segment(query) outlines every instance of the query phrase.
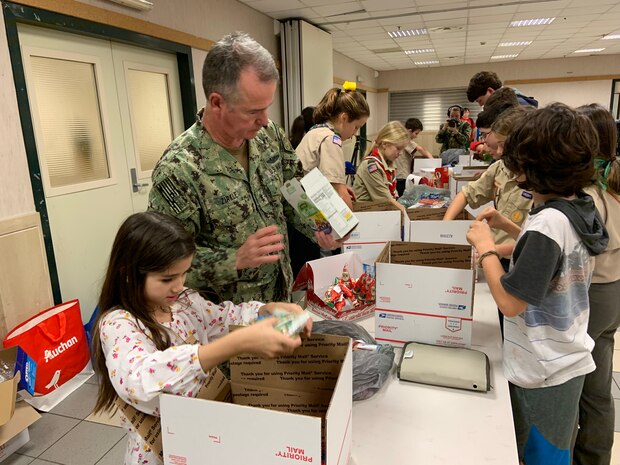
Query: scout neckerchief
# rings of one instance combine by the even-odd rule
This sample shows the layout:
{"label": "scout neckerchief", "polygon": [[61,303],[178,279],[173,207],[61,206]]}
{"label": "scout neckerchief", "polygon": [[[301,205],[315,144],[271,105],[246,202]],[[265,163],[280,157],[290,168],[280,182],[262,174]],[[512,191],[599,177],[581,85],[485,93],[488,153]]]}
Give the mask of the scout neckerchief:
{"label": "scout neckerchief", "polygon": [[[394,199],[398,199],[397,185],[395,173],[395,170],[387,168],[384,163],[383,159],[376,147],[372,149],[372,152],[364,158],[370,161],[374,161],[382,170],[385,174],[387,178],[387,184],[391,194]],[[372,172],[370,166],[369,167],[369,172]]]}
{"label": "scout neckerchief", "polygon": [[338,133],[333,126],[327,123],[322,123],[314,125],[310,128],[309,132],[313,130],[313,129],[322,128],[328,128],[334,133],[332,137],[332,142],[340,147],[342,147],[342,142],[341,137]]}

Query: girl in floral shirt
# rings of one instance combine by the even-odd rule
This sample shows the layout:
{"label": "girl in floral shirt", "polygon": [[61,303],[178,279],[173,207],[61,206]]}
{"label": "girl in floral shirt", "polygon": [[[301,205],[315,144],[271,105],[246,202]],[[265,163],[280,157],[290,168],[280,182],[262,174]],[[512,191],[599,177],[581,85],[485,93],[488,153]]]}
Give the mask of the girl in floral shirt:
{"label": "girl in floral shirt", "polygon": [[[159,394],[166,393],[194,397],[205,382],[212,368],[238,354],[247,353],[269,358],[292,353],[301,343],[299,336],[292,338],[274,329],[276,318],[268,318],[232,333],[228,332],[229,325],[246,324],[256,319],[258,314],[270,314],[276,307],[294,313],[302,312],[301,308],[295,304],[250,302],[236,305],[231,302],[217,304],[207,301],[194,291],[184,288],[184,281],[195,251],[194,241],[175,218],[156,212],[132,214],[119,229],[113,247],[99,302],[100,313],[93,338],[95,364],[100,383],[95,412],[114,410],[117,398],[150,415],[159,416]],[[129,432],[124,465],[162,464],[161,458],[151,450],[126,419],[122,417],[122,424]],[[189,344],[185,341],[195,338],[198,344]],[[310,333],[311,321],[305,331]]]}

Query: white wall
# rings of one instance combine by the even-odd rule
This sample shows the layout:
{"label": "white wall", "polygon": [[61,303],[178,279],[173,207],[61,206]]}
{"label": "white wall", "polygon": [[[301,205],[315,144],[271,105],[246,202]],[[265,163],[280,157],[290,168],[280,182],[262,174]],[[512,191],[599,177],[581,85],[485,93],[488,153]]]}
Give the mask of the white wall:
{"label": "white wall", "polygon": [[[485,70],[496,72],[503,81],[517,80],[553,78],[566,78],[582,76],[611,75],[620,75],[620,55],[602,55],[598,56],[555,59],[514,61],[444,67],[434,67],[419,69],[381,72],[378,81],[378,87],[387,88],[391,91],[467,87],[470,78],[478,71]],[[587,81],[583,85],[588,86]]]}
{"label": "white wall", "polygon": [[[279,54],[279,43],[274,33],[272,19],[257,11],[233,0],[192,0],[156,1],[153,9],[148,12],[141,12],[99,0],[83,0],[80,2],[108,10],[113,11],[214,41],[235,30],[242,30],[248,33],[264,46],[277,58]],[[15,94],[13,78],[6,40],[4,18],[0,14],[0,102],[2,102],[2,124],[0,124],[0,184],[0,219],[15,216],[34,211],[34,204]],[[201,68],[206,52],[202,50],[192,49],[192,56],[198,109],[205,104],[201,83]],[[277,92],[268,116],[277,122],[281,122],[282,118],[280,92]]]}
{"label": "white wall", "polygon": [[533,96],[539,101],[539,108],[553,102],[561,102],[574,107],[591,103],[598,103],[609,109],[612,85],[612,80],[594,80],[590,81],[564,82],[539,84],[520,84],[516,86],[524,95]]}
{"label": "white wall", "polygon": [[34,202],[31,188],[24,144],[18,110],[14,83],[11,68],[5,29],[4,17],[0,13],[0,102],[2,102],[2,117],[0,127],[0,184],[0,218],[9,218],[27,212],[34,212]]}
{"label": "white wall", "polygon": [[332,88],[333,78],[333,73],[332,38],[331,34],[320,29],[304,21],[300,21],[301,51],[302,90],[301,94],[302,98],[302,108],[309,106],[316,106],[320,101],[328,90]]}

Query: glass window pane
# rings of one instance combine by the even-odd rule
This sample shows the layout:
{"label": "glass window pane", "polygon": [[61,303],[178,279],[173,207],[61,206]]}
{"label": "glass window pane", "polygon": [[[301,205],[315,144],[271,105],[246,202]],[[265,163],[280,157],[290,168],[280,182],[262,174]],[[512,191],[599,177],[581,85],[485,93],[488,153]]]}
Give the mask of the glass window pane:
{"label": "glass window pane", "polygon": [[134,130],[134,138],[141,171],[151,171],[173,138],[173,132],[168,94],[168,88],[167,75],[160,73],[128,69],[128,90],[131,109],[132,126]]}
{"label": "glass window pane", "polygon": [[38,150],[47,167],[51,187],[58,187],[95,181],[109,178],[110,174],[104,140],[94,64],[53,58],[31,56],[32,80],[35,88],[37,111],[40,121]]}

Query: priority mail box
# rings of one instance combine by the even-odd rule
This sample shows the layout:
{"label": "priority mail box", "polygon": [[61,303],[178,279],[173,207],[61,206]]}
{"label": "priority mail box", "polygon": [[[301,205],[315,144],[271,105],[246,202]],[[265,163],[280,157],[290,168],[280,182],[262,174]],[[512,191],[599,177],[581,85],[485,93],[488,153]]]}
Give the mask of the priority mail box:
{"label": "priority mail box", "polygon": [[414,158],[413,163],[413,173],[419,175],[423,175],[423,170],[430,169],[433,173],[435,168],[440,168],[442,162],[441,158],[431,158],[433,159],[425,158]]}
{"label": "priority mail box", "polygon": [[411,242],[446,243],[446,244],[467,245],[466,234],[472,221],[475,219],[469,212],[465,210],[459,214],[455,220],[447,221],[442,220],[448,208],[416,208],[407,210],[407,217],[405,220],[405,240]]}
{"label": "priority mail box", "polygon": [[367,202],[354,202],[353,211],[359,222],[358,226],[351,233],[349,238],[343,245],[343,252],[354,252],[359,255],[363,263],[373,266],[376,258],[388,241],[398,241],[402,239],[402,211],[390,201],[369,201]]}
{"label": "priority mail box", "polygon": [[349,462],[352,434],[352,366],[351,343],[349,338],[326,335],[312,335],[290,356],[267,360],[248,355],[240,356],[230,360],[232,403],[213,401],[165,394],[160,397],[164,465],[196,465],[208,464],[231,465],[247,464],[260,465],[280,465],[288,463],[308,463],[332,465],[344,465]]}
{"label": "priority mail box", "polygon": [[[339,313],[326,303],[325,295],[336,279],[340,277],[346,264],[350,277],[354,280],[360,279],[365,273],[374,279],[374,270],[363,264],[359,254],[352,252],[348,252],[307,262],[300,271],[293,286],[293,291],[306,290],[305,304],[308,310],[326,319],[336,319],[344,321],[352,321],[368,317],[373,314],[375,303],[374,299],[370,302],[359,302],[355,307],[348,304]],[[371,288],[374,290],[374,283]]]}
{"label": "priority mail box", "polygon": [[321,231],[327,234],[333,233],[336,238],[343,238],[357,226],[358,220],[327,179],[317,168],[315,168],[300,180],[294,179],[287,181],[281,188],[282,194],[297,212],[301,216],[307,220],[315,231]]}
{"label": "priority mail box", "polygon": [[376,280],[375,339],[399,346],[410,341],[449,346],[470,347],[473,314],[474,274],[472,267],[472,248],[468,246],[448,244],[397,242],[389,242],[376,260]]}

